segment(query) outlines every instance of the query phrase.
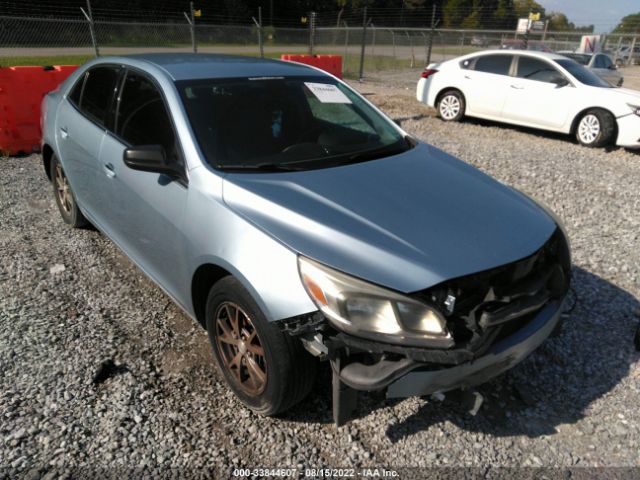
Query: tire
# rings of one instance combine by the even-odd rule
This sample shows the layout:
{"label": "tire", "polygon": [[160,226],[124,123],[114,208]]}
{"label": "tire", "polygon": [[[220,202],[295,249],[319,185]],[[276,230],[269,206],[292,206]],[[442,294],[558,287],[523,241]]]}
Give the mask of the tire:
{"label": "tire", "polygon": [[50,169],[54,194],[59,211],[62,217],[63,221],[74,228],[81,228],[87,226],[88,222],[78,207],[76,199],[63,168],[56,155],[52,154]]}
{"label": "tire", "polygon": [[449,90],[441,94],[437,103],[437,109],[438,115],[443,121],[460,122],[464,116],[466,106],[464,96],[458,90]]}
{"label": "tire", "polygon": [[580,116],[576,124],[575,133],[577,141],[584,146],[594,148],[606,146],[612,143],[616,128],[616,121],[612,114],[604,110],[598,109],[593,109],[586,112]]}
{"label": "tire", "polygon": [[[235,278],[228,276],[217,282],[209,292],[206,307],[206,325],[216,364],[231,390],[248,408],[261,415],[275,415],[288,409],[303,399],[309,392],[314,383],[317,367],[317,360],[305,350],[299,340],[283,332],[274,324],[268,321],[249,293]],[[234,324],[239,325],[238,329],[234,329]]]}

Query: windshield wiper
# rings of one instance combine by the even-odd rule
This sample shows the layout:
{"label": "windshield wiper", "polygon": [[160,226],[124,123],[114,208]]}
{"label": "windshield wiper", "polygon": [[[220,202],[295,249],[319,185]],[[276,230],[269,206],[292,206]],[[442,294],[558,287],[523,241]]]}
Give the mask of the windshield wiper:
{"label": "windshield wiper", "polygon": [[358,152],[351,155],[348,158],[350,162],[358,162],[366,160],[371,160],[384,157],[398,154],[407,151],[410,147],[406,144],[399,144],[396,143],[379,148]]}
{"label": "windshield wiper", "polygon": [[266,163],[262,163],[260,164],[251,165],[243,164],[228,164],[220,165],[220,168],[227,170],[238,170],[257,171],[270,172],[293,171],[297,171],[302,169],[300,168],[284,164]]}

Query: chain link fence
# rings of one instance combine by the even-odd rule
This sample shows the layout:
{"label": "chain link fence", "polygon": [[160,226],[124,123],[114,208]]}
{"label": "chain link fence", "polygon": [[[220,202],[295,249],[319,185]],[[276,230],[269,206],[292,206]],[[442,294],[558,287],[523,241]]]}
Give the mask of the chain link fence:
{"label": "chain link fence", "polygon": [[[198,52],[238,54],[245,55],[277,57],[284,53],[336,54],[343,57],[343,72],[346,77],[370,76],[380,71],[423,68],[430,63],[443,61],[461,55],[489,48],[522,47],[523,37],[512,30],[474,30],[385,27],[377,26],[370,22],[355,27],[344,23],[341,27],[292,28],[261,26],[257,21],[250,25],[217,25],[196,23],[192,26],[188,18],[163,22],[134,22],[81,19],[70,19],[0,16],[0,66],[64,64],[80,63],[96,55],[112,55],[147,52],[189,52],[196,47]],[[529,48],[559,51],[572,51],[578,48],[583,32],[532,32],[529,36]],[[636,63],[640,60],[640,41],[634,35],[607,35],[604,42],[604,48],[621,66]],[[91,28],[95,34],[95,45],[92,39]]]}

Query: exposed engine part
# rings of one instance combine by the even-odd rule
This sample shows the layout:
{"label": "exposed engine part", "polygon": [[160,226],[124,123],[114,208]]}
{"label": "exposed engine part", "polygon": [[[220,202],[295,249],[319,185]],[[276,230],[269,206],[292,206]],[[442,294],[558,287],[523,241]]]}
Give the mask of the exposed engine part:
{"label": "exposed engine part", "polygon": [[452,314],[455,308],[456,297],[450,294],[448,294],[444,302],[444,306],[446,307],[446,311],[448,315]]}

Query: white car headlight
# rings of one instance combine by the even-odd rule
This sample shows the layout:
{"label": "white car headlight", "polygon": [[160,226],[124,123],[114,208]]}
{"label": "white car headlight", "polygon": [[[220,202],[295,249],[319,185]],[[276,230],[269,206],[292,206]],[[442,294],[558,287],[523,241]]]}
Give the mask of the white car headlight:
{"label": "white car headlight", "polygon": [[338,329],[361,337],[409,346],[419,346],[437,348],[449,348],[455,344],[446,326],[446,321],[439,311],[417,300],[342,273],[307,258],[299,257],[299,270],[302,282],[311,298],[317,306],[326,316],[332,325]]}

